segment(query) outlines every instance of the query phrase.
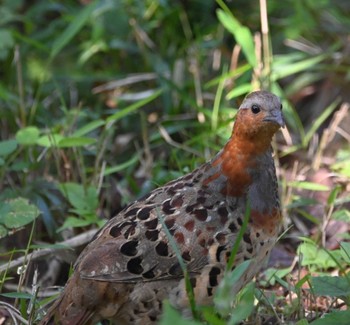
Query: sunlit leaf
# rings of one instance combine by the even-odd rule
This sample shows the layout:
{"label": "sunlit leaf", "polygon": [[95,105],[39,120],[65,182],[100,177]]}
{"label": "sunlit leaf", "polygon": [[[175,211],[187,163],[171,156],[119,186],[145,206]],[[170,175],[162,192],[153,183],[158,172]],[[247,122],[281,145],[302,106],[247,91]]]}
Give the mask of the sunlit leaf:
{"label": "sunlit leaf", "polygon": [[32,145],[36,144],[40,134],[40,132],[38,128],[33,126],[29,126],[19,130],[16,134],[16,140],[17,140],[19,144],[26,145]]}
{"label": "sunlit leaf", "polygon": [[68,137],[61,139],[58,144],[58,147],[61,148],[79,147],[91,145],[95,143],[96,143],[97,140],[95,138],[81,137]]}
{"label": "sunlit leaf", "polygon": [[232,33],[235,38],[237,43],[241,46],[247,60],[252,67],[255,67],[257,62],[255,54],[254,39],[249,29],[241,24],[232,14],[222,10],[218,8],[217,15],[219,20],[228,31]]}
{"label": "sunlit leaf", "polygon": [[51,147],[57,147],[59,142],[64,138],[62,135],[58,134],[48,134],[50,135],[45,135],[41,137],[37,140],[37,144],[41,146],[50,148]]}
{"label": "sunlit leaf", "polygon": [[74,137],[81,137],[90,132],[96,129],[105,124],[105,121],[104,121],[100,119],[99,120],[95,120],[91,122],[84,125],[84,126],[77,130],[71,135]]}
{"label": "sunlit leaf", "polygon": [[329,191],[329,187],[325,185],[304,181],[291,181],[293,182],[288,182],[288,186],[301,189],[313,191]]}

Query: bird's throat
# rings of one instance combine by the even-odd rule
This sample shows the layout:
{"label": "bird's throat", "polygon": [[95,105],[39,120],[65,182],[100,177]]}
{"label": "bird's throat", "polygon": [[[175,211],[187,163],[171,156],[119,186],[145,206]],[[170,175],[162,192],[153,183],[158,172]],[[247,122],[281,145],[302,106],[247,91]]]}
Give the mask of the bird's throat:
{"label": "bird's throat", "polygon": [[215,157],[211,163],[213,167],[219,168],[227,180],[222,189],[222,194],[229,196],[239,197],[245,194],[249,186],[253,182],[251,170],[259,168],[259,161],[260,157],[270,151],[270,142],[260,141],[249,141],[238,136],[233,136],[228,142],[220,153]]}

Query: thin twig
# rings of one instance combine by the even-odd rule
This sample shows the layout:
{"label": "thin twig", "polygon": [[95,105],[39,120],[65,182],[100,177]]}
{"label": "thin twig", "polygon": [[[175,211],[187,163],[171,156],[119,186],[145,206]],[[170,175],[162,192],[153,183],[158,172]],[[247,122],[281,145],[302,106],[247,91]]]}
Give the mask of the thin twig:
{"label": "thin twig", "polygon": [[23,265],[27,259],[28,260],[33,261],[47,256],[51,254],[55,253],[59,250],[70,249],[83,245],[89,242],[97,230],[94,229],[74,237],[62,242],[57,243],[56,245],[68,246],[65,248],[56,248],[58,247],[52,248],[46,248],[37,250],[25,256],[23,256],[6,264],[0,266],[0,272],[16,268]]}

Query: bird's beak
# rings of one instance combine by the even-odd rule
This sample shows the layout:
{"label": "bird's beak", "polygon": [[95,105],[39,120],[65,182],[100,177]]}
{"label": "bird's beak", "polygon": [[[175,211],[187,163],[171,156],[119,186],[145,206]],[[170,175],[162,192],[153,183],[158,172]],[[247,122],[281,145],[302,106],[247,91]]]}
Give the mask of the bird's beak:
{"label": "bird's beak", "polygon": [[271,122],[278,124],[280,127],[284,128],[285,127],[285,123],[281,110],[277,109],[272,111],[262,120],[266,121]]}

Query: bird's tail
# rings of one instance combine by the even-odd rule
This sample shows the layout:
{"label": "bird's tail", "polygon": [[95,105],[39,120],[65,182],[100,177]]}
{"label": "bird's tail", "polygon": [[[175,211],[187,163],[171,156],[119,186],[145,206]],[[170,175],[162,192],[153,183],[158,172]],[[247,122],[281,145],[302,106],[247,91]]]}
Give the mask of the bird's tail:
{"label": "bird's tail", "polygon": [[93,314],[92,310],[85,307],[84,300],[83,292],[80,292],[80,288],[76,286],[76,279],[77,275],[73,275],[73,276],[68,282],[64,290],[61,294],[49,309],[46,314],[37,325],[84,325],[89,324],[89,320],[92,318]]}

